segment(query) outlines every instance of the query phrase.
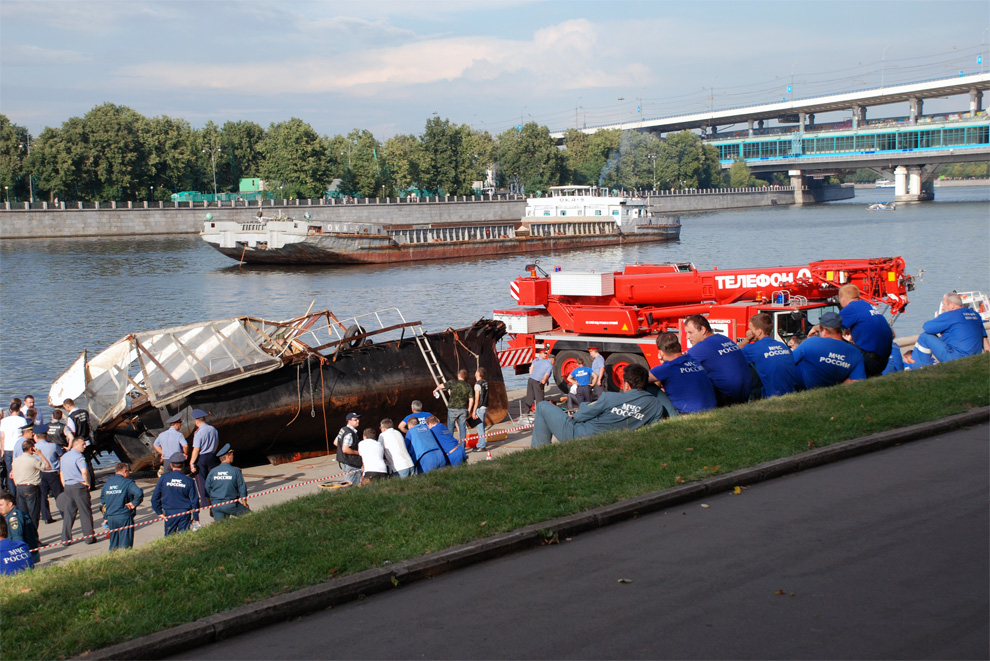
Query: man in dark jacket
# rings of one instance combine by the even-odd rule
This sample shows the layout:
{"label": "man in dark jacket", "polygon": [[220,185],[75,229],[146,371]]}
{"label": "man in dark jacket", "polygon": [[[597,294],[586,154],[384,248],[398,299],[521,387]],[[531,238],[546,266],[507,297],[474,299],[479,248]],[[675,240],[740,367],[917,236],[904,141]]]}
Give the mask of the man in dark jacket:
{"label": "man in dark jacket", "polygon": [[[171,456],[170,461],[171,470],[160,477],[153,493],[151,502],[153,510],[165,520],[165,536],[187,530],[190,526],[192,516],[187,512],[198,507],[199,498],[195,482],[182,471],[186,457],[179,451]],[[180,516],[170,516],[176,514]]]}
{"label": "man in dark jacket", "polygon": [[595,403],[582,403],[573,418],[550,402],[540,402],[537,406],[531,445],[535,448],[549,444],[553,436],[562,442],[619,429],[635,429],[660,420],[665,412],[658,398],[644,391],[648,381],[648,372],[641,365],[629,365],[624,371],[622,392],[605,392]]}
{"label": "man in dark jacket", "polygon": [[115,467],[115,474],[108,479],[102,488],[100,499],[107,525],[110,530],[109,548],[111,551],[120,548],[131,548],[133,544],[134,532],[133,525],[136,509],[143,500],[143,492],[130,477],[129,466],[125,463],[117,463]]}

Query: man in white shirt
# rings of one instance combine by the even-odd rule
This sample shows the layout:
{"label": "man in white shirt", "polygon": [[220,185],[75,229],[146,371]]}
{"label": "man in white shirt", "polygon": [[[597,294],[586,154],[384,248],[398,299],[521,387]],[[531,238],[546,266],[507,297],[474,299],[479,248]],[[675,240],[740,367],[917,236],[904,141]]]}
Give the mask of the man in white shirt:
{"label": "man in white shirt", "polygon": [[381,433],[378,439],[383,446],[386,462],[390,472],[403,479],[409,477],[415,473],[415,464],[408,451],[403,434],[394,428],[394,422],[389,418],[383,418],[380,424]]}
{"label": "man in white shirt", "polygon": [[21,429],[26,423],[26,419],[20,414],[21,402],[20,398],[13,398],[11,402],[8,414],[0,420],[0,443],[2,443],[4,467],[4,486],[6,491],[16,498],[16,488],[11,475],[14,450],[17,443],[21,442]]}
{"label": "man in white shirt", "polygon": [[363,432],[363,437],[358,446],[358,450],[361,457],[363,470],[363,479],[362,484],[367,484],[369,480],[384,479],[388,477],[388,468],[385,460],[384,449],[373,428],[366,428]]}

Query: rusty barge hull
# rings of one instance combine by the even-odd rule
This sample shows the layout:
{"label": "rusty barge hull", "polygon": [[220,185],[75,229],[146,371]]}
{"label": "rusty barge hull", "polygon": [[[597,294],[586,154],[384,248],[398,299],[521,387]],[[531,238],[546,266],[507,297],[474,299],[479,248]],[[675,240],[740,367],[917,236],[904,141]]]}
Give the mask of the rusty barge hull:
{"label": "rusty barge hull", "polygon": [[[257,457],[312,452],[334,452],[333,440],[349,412],[361,414],[361,427],[378,429],[381,419],[389,417],[397,424],[410,412],[410,401],[420,399],[425,409],[446,420],[446,405],[431,394],[436,385],[414,337],[351,348],[343,344],[334,356],[301,358],[276,370],[193,393],[161,409],[149,405],[129,411],[117,419],[124,422],[97,429],[97,442],[137,468],[150,464],[149,442],[166,427],[163,421],[173,414],[199,408],[209,412],[208,422],[218,430],[221,444],[229,442],[234,449]],[[444,376],[455,375],[460,368],[468,369],[473,384],[474,370],[481,365],[488,371],[489,391],[488,419],[492,424],[503,419],[509,406],[496,351],[496,342],[506,333],[503,323],[484,319],[468,328],[425,334]],[[180,431],[190,440],[194,429],[188,414]]]}
{"label": "rusty barge hull", "polygon": [[336,265],[393,263],[436,260],[494,255],[530,253],[627,245],[679,240],[680,224],[668,224],[635,233],[604,235],[572,235],[505,238],[446,242],[430,244],[388,245],[365,241],[364,245],[349,247],[343,235],[337,247],[325,241],[305,241],[288,244],[280,248],[254,248],[242,246],[227,248],[210,243],[220,253],[235,260],[250,264]]}

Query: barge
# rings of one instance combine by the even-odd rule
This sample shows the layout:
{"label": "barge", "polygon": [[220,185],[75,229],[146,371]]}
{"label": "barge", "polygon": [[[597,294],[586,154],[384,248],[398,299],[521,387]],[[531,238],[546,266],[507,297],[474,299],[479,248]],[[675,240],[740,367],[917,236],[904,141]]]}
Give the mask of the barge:
{"label": "barge", "polygon": [[256,264],[362,264],[433,260],[513,253],[542,252],[649,242],[678,240],[681,226],[678,218],[651,214],[645,199],[611,194],[607,189],[590,186],[557,186],[551,188],[550,197],[527,199],[526,215],[518,221],[493,222],[404,224],[328,222],[315,220],[308,211],[299,219],[279,215],[248,222],[215,220],[208,214],[201,238],[222,254],[243,263]]}
{"label": "barge", "polygon": [[251,317],[236,317],[130,334],[89,359],[85,351],[52,385],[48,403],[56,407],[69,397],[90,411],[96,452],[111,451],[135,470],[156,464],[153,441],[166,427],[165,421],[176,413],[183,413],[182,434],[190,439],[195,428],[190,412],[198,407],[209,414],[208,422],[218,430],[221,443],[229,443],[234,450],[278,463],[285,460],[334,452],[333,440],[349,412],[359,412],[365,427],[376,427],[382,418],[404,419],[414,398],[428,403],[429,410],[443,419],[447,400],[434,400],[431,392],[444,379],[455,378],[458,370],[485,367],[489,376],[489,425],[503,420],[509,405],[495,346],[506,330],[502,322],[482,319],[469,327],[435,333],[424,332],[420,322],[407,322],[395,308],[340,321],[328,310],[306,314],[286,321],[272,321]]}

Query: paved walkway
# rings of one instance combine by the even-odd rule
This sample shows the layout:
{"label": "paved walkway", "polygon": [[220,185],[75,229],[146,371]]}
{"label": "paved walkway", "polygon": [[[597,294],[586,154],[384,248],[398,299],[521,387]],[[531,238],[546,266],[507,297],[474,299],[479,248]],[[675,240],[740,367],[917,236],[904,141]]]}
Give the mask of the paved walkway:
{"label": "paved walkway", "polygon": [[757,484],[736,495],[718,495],[536,549],[489,561],[329,610],[190,651],[184,658],[248,659],[263,658],[773,658],[990,658],[990,461],[987,425],[981,425]]}
{"label": "paved walkway", "polygon": [[[249,503],[252,509],[260,509],[320,490],[320,482],[305,484],[341,473],[335,458],[331,456],[307,459],[275,466],[267,464],[242,468],[249,495],[283,487],[293,487],[256,497],[251,497]],[[146,496],[138,511],[136,523],[153,521],[147,525],[136,528],[134,546],[138,547],[163,536],[164,524],[157,519],[149,504],[158,477],[149,471],[132,476]],[[108,542],[103,535],[97,544],[75,543],[69,546],[59,546],[41,551],[41,566],[56,564],[71,558],[92,556],[108,552]],[[505,439],[490,443],[493,458],[530,447],[531,430],[510,432]],[[56,508],[53,513],[57,519],[54,524],[40,523],[39,530],[42,546],[59,542],[62,525],[61,517]],[[106,460],[96,468],[98,484],[102,484],[112,473],[116,458],[105,454]],[[95,525],[98,530],[103,520],[99,512],[99,490],[92,491],[92,497]],[[518,402],[525,394],[525,389],[509,391],[510,410],[518,411]],[[494,433],[514,428],[518,425],[508,418],[492,428]],[[468,462],[487,460],[487,453],[468,453]],[[204,511],[201,515],[201,524],[208,525],[213,519]],[[83,536],[78,519],[73,530],[76,537]],[[331,428],[333,435],[340,425]]]}

